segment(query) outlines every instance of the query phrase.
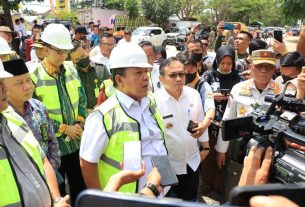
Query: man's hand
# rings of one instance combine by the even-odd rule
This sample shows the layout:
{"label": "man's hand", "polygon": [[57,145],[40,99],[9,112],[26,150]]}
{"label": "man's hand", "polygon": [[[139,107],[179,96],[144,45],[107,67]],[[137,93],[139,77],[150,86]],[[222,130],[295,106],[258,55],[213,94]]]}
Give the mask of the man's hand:
{"label": "man's hand", "polygon": [[301,72],[297,77],[297,98],[300,99],[304,99],[305,93],[305,67],[302,67],[302,71]]}
{"label": "man's hand", "polygon": [[219,168],[220,169],[221,169],[225,166],[226,154],[227,153],[216,152],[216,159],[217,165]]}
{"label": "man's hand", "polygon": [[[141,169],[137,171],[133,171],[125,170],[121,171],[118,173],[111,176],[105,188],[104,189],[105,192],[117,192],[120,188],[122,186],[126,184],[131,183],[136,181],[145,174],[145,165],[143,161],[142,164],[142,169]],[[122,166],[121,167],[122,169]]]}
{"label": "man's hand", "polygon": [[286,54],[287,52],[288,51],[286,46],[284,42],[280,42],[277,40],[275,38],[272,44],[272,46],[273,50],[281,54],[282,56]]}
{"label": "man's hand", "polygon": [[68,203],[69,197],[70,199],[69,195],[64,196],[66,197],[60,199],[59,202],[58,202],[54,204],[54,207],[70,207],[70,205]]}
{"label": "man's hand", "polygon": [[82,127],[78,124],[74,124],[76,125],[68,125],[65,131],[65,134],[72,139],[77,140],[75,139],[80,139],[82,135],[83,131]]}
{"label": "man's hand", "polygon": [[[147,183],[151,183],[155,185],[160,193],[161,191],[162,193],[163,189],[160,185],[161,180],[161,176],[158,171],[156,167],[155,166],[149,174],[148,173],[147,179]],[[141,190],[141,194],[142,193],[149,197],[155,197],[155,196],[151,190],[146,188],[144,188]]]}
{"label": "man's hand", "polygon": [[250,207],[297,207],[299,206],[290,200],[282,196],[255,196],[250,199]]}
{"label": "man's hand", "polygon": [[218,93],[213,93],[214,100],[219,102],[225,100],[229,99],[228,98],[228,97],[223,95],[223,94],[216,92]]}
{"label": "man's hand", "polygon": [[220,21],[218,25],[217,26],[217,34],[219,35],[223,35],[225,25],[225,21]]}
{"label": "man's hand", "polygon": [[[245,157],[244,163],[244,167],[240,178],[239,185],[239,186],[264,184],[268,182],[269,173],[271,165],[272,159],[272,154],[273,150],[272,147],[268,147],[266,151],[265,148],[258,148],[257,146],[253,146],[250,151],[248,155],[248,156]],[[264,159],[262,161],[262,159],[264,155]]]}
{"label": "man's hand", "polygon": [[193,33],[197,33],[200,29],[200,24],[199,24],[194,27],[193,28],[191,32]]}
{"label": "man's hand", "polygon": [[196,121],[194,121],[197,125],[198,123],[198,127],[194,128],[193,127],[193,131],[196,132],[190,135],[194,138],[199,138],[207,128],[208,126],[205,125],[200,122]]}

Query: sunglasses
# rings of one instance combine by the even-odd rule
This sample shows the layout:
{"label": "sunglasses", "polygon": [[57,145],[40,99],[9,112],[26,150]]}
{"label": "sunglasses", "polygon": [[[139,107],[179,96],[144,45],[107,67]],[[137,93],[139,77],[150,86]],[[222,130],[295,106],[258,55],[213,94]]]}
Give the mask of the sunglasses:
{"label": "sunglasses", "polygon": [[186,73],[184,72],[176,72],[172,73],[166,74],[167,76],[173,79],[176,79],[179,75],[179,78],[181,78],[185,77]]}
{"label": "sunglasses", "polygon": [[207,47],[208,45],[208,43],[202,43],[203,46]]}

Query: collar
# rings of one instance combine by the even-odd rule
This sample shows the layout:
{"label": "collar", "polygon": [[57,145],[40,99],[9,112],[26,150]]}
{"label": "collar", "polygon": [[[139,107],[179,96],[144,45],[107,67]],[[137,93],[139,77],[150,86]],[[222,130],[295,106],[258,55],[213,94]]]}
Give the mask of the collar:
{"label": "collar", "polygon": [[[160,90],[162,90],[163,94],[162,94],[164,98],[166,101],[170,99],[176,100],[177,101],[173,96],[168,93],[164,86],[162,86]],[[186,96],[185,91],[185,87],[189,87],[187,86],[183,86],[182,92],[181,93],[179,99],[180,100]]]}
{"label": "collar", "polygon": [[147,107],[149,103],[149,99],[147,97],[143,97],[140,101],[137,101],[130,97],[124,93],[118,90],[117,89],[116,95],[119,102],[129,111],[133,104],[135,106],[140,106],[144,104],[145,107]]}
{"label": "collar", "polygon": [[54,78],[58,75],[56,74],[59,74],[62,67],[61,65],[59,68],[56,68],[55,66],[48,62],[46,58],[42,61],[42,65],[43,65],[45,69],[48,74],[49,75]]}
{"label": "collar", "polygon": [[[271,80],[267,86],[264,90],[269,89],[273,90],[277,90],[278,86],[278,84],[274,82],[274,81],[272,78]],[[251,89],[257,89],[254,82],[254,81],[253,77],[252,80],[251,78],[248,84],[248,88]]]}
{"label": "collar", "polygon": [[27,112],[33,111],[34,108],[33,107],[29,101],[25,101],[24,104],[24,115],[22,115],[10,102],[9,105],[11,108],[12,109],[22,117],[25,117],[23,116],[29,113]]}

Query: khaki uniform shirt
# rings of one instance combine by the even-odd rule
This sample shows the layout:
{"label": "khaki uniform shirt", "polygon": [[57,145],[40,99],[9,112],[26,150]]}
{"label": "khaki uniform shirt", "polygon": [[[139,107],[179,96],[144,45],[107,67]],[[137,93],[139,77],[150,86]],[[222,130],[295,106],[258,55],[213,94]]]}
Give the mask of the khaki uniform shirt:
{"label": "khaki uniform shirt", "polygon": [[[246,81],[238,83],[232,88],[231,93],[232,97],[230,97],[223,117],[223,120],[240,117],[246,116],[259,107],[264,104],[270,105],[272,103],[268,103],[264,100],[266,95],[269,94],[273,95],[280,94],[281,90],[281,86],[272,80],[270,82],[266,88],[260,93],[256,87],[253,79],[251,79]],[[219,152],[225,153],[227,150],[230,141],[223,141],[222,136],[221,129],[220,131],[215,149]]]}

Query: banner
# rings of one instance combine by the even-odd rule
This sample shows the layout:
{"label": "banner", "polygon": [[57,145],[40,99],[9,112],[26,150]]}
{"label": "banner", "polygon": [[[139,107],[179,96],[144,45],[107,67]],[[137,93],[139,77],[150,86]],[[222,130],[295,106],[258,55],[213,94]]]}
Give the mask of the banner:
{"label": "banner", "polygon": [[67,0],[56,0],[56,14],[60,14],[62,12],[70,12],[70,4],[69,2],[71,1]]}

